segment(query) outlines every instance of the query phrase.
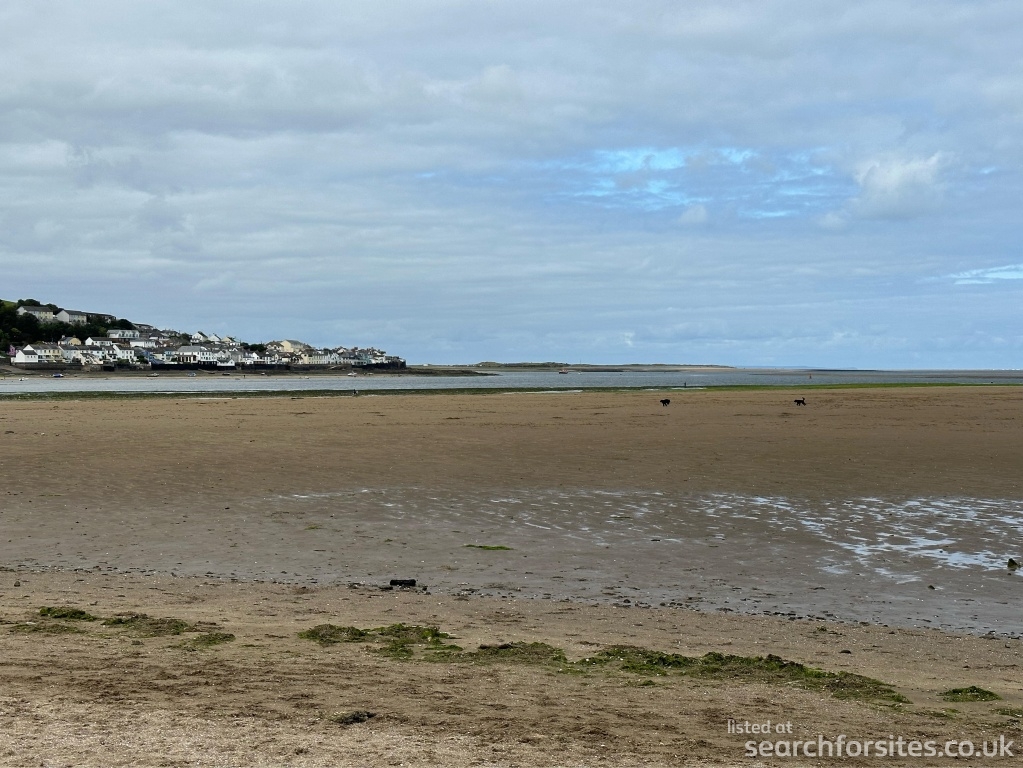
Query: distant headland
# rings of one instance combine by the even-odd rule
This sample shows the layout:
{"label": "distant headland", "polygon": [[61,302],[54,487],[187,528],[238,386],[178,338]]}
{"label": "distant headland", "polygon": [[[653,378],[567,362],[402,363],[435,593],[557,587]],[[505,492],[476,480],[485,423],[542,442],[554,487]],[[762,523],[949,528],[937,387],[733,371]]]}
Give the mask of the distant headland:
{"label": "distant headland", "polygon": [[406,360],[374,347],[344,346],[318,348],[299,340],[283,339],[254,343],[244,341],[235,336],[165,329],[105,313],[70,309],[32,299],[0,300],[0,366],[10,373],[25,372],[84,373],[109,372],[125,373],[191,371],[249,371],[271,373],[345,373],[368,372],[444,376],[485,376],[512,371],[581,373],[586,372],[633,372],[712,371],[729,370],[731,366],[704,364],[641,364],[607,365],[551,361],[506,363],[491,361],[453,365],[424,364],[408,365]]}

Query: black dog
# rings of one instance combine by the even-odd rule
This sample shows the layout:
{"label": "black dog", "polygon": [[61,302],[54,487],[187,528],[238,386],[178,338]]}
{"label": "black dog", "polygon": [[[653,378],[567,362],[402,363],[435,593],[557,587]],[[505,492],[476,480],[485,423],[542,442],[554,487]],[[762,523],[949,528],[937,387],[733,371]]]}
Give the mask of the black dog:
{"label": "black dog", "polygon": [[666,407],[666,406],[670,405],[670,399],[663,399],[659,401],[661,405]]}
{"label": "black dog", "polygon": [[806,402],[805,398],[798,398],[800,399],[795,399],[794,402],[797,406],[805,406]]}

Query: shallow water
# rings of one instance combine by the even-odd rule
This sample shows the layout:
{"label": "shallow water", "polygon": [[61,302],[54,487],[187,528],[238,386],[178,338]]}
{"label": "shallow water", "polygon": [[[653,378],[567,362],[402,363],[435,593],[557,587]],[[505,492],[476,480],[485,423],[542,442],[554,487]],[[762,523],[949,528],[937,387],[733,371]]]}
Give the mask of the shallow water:
{"label": "shallow water", "polygon": [[899,371],[835,371],[800,369],[723,369],[711,371],[669,371],[575,372],[571,373],[507,371],[486,376],[438,376],[367,374],[358,376],[289,374],[285,375],[232,374],[228,375],[202,373],[192,378],[182,373],[162,373],[154,377],[128,375],[99,377],[70,375],[57,379],[44,373],[0,376],[0,394],[75,392],[191,393],[293,392],[319,390],[366,393],[391,390],[498,389],[538,389],[565,390],[608,387],[674,389],[682,396],[686,389],[734,385],[765,385],[794,387],[819,384],[899,383],[1023,384],[1023,371],[935,371],[921,370]]}
{"label": "shallow water", "polygon": [[725,541],[732,535],[771,531],[773,543],[789,538],[812,541],[820,563],[833,573],[867,570],[901,580],[918,578],[913,572],[922,567],[986,571],[1004,568],[1009,557],[1021,558],[1016,535],[1023,520],[1023,502],[1007,500],[948,498],[890,501],[869,498],[834,502],[799,502],[788,499],[719,494],[675,497],[661,493],[588,491],[535,491],[443,497],[411,489],[366,489],[357,496],[350,493],[281,497],[275,502],[285,506],[311,504],[320,509],[344,510],[349,504],[373,502],[380,518],[396,525],[418,518],[470,521],[509,533],[529,529],[547,531],[565,541],[581,541],[597,547],[623,542],[653,540],[678,544],[699,540]]}
{"label": "shallow water", "polygon": [[49,513],[40,505],[4,513],[10,563],[34,567],[93,568],[325,584],[346,583],[386,584],[390,578],[415,578],[437,591],[652,607],[663,606],[937,628],[978,633],[1023,634],[1018,607],[1019,575],[1007,571],[1007,558],[1023,559],[1017,534],[1023,515],[1023,501],[968,498],[859,499],[827,502],[730,494],[686,495],[624,491],[510,489],[463,493],[421,488],[368,488],[359,490],[235,499],[229,509],[171,507],[75,513],[88,531],[88,515],[121,517],[116,534],[100,540],[38,525]]}

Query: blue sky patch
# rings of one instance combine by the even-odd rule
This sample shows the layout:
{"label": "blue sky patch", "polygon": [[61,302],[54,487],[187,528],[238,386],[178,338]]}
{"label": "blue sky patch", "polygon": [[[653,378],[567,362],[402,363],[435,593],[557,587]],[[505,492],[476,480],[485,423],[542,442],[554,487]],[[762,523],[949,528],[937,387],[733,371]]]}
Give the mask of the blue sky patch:
{"label": "blue sky patch", "polygon": [[1003,266],[970,270],[949,275],[948,278],[953,280],[955,284],[990,284],[1006,280],[1023,280],[1023,264],[1012,264]]}
{"label": "blue sky patch", "polygon": [[546,163],[541,168],[556,179],[554,186],[560,196],[613,208],[652,212],[701,204],[711,211],[727,208],[739,216],[755,219],[813,216],[842,207],[857,191],[857,185],[850,177],[817,160],[813,151],[769,152],[737,147],[696,148],[667,148],[633,147],[596,150],[588,156]]}

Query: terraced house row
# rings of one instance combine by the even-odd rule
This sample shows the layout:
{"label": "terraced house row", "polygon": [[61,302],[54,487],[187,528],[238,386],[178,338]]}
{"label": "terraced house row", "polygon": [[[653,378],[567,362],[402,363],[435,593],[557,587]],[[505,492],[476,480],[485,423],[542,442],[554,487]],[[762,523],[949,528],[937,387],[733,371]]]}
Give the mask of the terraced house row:
{"label": "terraced house row", "polygon": [[110,330],[107,336],[86,338],[64,337],[55,343],[39,342],[19,347],[11,347],[8,351],[12,365],[27,368],[79,367],[85,370],[126,368],[177,369],[185,370],[214,368],[221,369],[370,368],[405,368],[405,360],[374,348],[315,348],[308,344],[293,340],[272,341],[266,344],[248,345],[233,338],[199,332],[189,335],[137,326],[135,330]]}

